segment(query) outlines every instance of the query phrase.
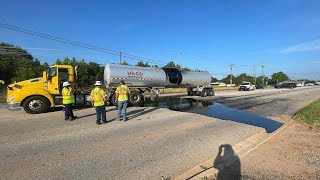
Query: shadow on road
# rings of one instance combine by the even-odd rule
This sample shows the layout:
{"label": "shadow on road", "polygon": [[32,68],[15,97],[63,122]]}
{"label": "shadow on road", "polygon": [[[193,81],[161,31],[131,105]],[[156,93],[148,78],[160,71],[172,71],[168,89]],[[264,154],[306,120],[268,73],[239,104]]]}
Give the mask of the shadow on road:
{"label": "shadow on road", "polygon": [[138,117],[151,112],[155,110],[160,109],[158,108],[154,107],[156,108],[145,108],[132,111],[127,113],[128,120],[130,120]]}
{"label": "shadow on road", "polygon": [[241,178],[241,163],[239,158],[235,152],[230,144],[222,144],[224,145],[220,145],[218,154],[215,159],[213,163],[213,165],[215,168],[219,170],[219,171],[216,178],[218,180],[230,180],[228,179],[236,180],[240,180]]}

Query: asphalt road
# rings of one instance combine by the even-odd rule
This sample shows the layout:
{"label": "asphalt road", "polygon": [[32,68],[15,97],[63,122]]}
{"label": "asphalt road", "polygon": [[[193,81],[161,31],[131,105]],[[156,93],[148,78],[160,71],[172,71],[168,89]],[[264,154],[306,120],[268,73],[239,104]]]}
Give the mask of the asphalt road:
{"label": "asphalt road", "polygon": [[[37,115],[27,114],[23,111],[7,111],[4,106],[0,106],[0,160],[0,173],[1,179],[160,179],[180,174],[200,163],[217,153],[220,144],[236,144],[264,129],[230,121],[221,120],[198,114],[173,111],[163,108],[148,107],[144,108],[133,107],[129,108],[129,121],[125,122],[114,121],[116,113],[116,109],[112,107],[107,107],[107,115],[109,123],[99,126],[95,125],[95,112],[93,108],[78,110],[74,112],[80,118],[72,122],[63,121],[63,112],[58,111]],[[293,116],[297,110],[320,97],[320,86],[282,90],[274,89],[258,90],[250,92],[227,91],[223,92],[217,92],[215,97],[197,98],[203,100],[208,100],[221,103],[227,106],[250,112],[275,119],[285,116]]]}

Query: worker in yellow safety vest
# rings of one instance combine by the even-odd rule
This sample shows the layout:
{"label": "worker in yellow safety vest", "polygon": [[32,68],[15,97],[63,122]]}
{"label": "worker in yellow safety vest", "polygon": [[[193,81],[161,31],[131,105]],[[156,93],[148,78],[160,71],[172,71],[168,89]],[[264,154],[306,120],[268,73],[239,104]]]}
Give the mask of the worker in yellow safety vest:
{"label": "worker in yellow safety vest", "polygon": [[91,92],[90,96],[92,104],[95,106],[96,111],[97,115],[96,124],[99,125],[101,124],[101,119],[103,124],[107,123],[106,118],[105,101],[106,95],[105,91],[101,89],[102,84],[101,83],[100,81],[96,81],[96,82],[94,85],[96,86]]}
{"label": "worker in yellow safety vest", "polygon": [[75,103],[75,99],[73,93],[73,89],[72,91],[71,84],[67,81],[65,82],[63,82],[63,87],[62,91],[63,103],[62,101],[64,108],[65,116],[65,120],[69,120],[71,121],[77,118],[77,117],[73,115],[72,103],[73,104]]}
{"label": "worker in yellow safety vest", "polygon": [[117,87],[116,92],[116,97],[118,100],[118,109],[117,120],[120,121],[121,121],[121,112],[123,109],[123,120],[126,121],[127,119],[126,115],[128,100],[129,93],[130,93],[129,89],[125,84],[123,80],[120,81],[120,86]]}

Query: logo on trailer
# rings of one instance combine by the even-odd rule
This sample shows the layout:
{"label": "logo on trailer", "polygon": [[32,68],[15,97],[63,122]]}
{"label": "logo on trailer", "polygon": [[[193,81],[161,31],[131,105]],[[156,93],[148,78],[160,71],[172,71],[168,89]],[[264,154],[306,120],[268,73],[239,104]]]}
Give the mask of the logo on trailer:
{"label": "logo on trailer", "polygon": [[142,77],[143,76],[143,72],[137,71],[128,71],[127,74],[128,72],[128,77]]}

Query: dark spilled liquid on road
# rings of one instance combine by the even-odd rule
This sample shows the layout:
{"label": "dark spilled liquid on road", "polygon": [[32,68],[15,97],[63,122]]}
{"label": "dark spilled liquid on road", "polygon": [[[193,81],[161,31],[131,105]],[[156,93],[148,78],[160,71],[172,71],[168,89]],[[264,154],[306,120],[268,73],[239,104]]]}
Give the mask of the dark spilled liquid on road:
{"label": "dark spilled liquid on road", "polygon": [[215,118],[222,120],[226,120],[233,121],[250,125],[264,128],[268,133],[272,133],[283,125],[283,123],[267,118],[251,113],[239,110],[225,106],[219,103],[215,103],[211,101],[204,101],[198,100],[191,98],[179,98],[165,97],[161,97],[156,101],[149,104],[149,106],[167,108],[171,110],[178,111],[189,112],[203,115]]}

